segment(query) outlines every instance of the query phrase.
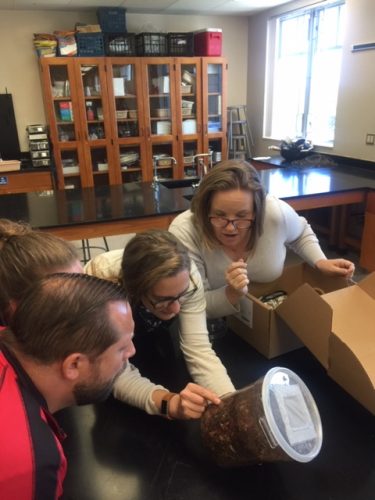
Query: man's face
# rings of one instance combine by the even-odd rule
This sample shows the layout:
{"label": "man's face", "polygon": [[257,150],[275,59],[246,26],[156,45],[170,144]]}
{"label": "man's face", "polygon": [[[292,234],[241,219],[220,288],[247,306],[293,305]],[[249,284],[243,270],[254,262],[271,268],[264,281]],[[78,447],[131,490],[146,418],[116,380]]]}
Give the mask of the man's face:
{"label": "man's face", "polygon": [[125,370],[128,359],[135,354],[135,349],[132,341],[134,333],[134,324],[130,307],[128,303],[124,302],[114,302],[108,305],[108,311],[113,327],[118,335],[118,341],[109,347],[91,362],[90,372],[84,381],[78,382],[74,389],[74,393],[76,404],[81,405],[103,401],[109,396],[112,390],[114,383],[120,374]]}

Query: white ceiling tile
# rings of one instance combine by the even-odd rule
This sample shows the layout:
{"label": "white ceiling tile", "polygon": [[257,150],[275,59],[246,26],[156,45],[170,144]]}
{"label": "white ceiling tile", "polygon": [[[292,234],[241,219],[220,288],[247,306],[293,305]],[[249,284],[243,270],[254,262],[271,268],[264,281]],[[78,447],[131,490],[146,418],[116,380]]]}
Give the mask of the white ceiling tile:
{"label": "white ceiling tile", "polygon": [[[83,8],[83,7],[87,9],[88,7],[97,9],[96,8],[105,6],[105,1],[103,0],[68,0],[69,7],[73,10],[76,8]],[[122,6],[123,1],[121,0],[111,0],[110,5],[112,7],[117,7]]]}
{"label": "white ceiling tile", "polygon": [[132,12],[147,12],[151,13],[162,12],[167,8],[175,3],[175,0],[123,0],[122,6],[128,9]]}
{"label": "white ceiling tile", "polygon": [[70,0],[14,0],[14,8],[17,10],[57,10],[66,9],[66,8]]}
{"label": "white ceiling tile", "polygon": [[200,11],[201,12],[209,11],[215,13],[215,10],[225,3],[225,0],[188,0],[190,1],[182,0],[177,0],[171,4],[169,8],[167,8],[167,12],[178,12],[182,11],[186,12],[187,11],[196,12]]}
{"label": "white ceiling tile", "polygon": [[[222,15],[248,13],[264,10],[281,4],[286,3],[291,0],[108,0],[112,6],[123,7],[127,9],[129,13],[145,13],[192,14],[207,14]],[[0,10],[70,10],[95,9],[106,4],[106,0],[0,0]]]}

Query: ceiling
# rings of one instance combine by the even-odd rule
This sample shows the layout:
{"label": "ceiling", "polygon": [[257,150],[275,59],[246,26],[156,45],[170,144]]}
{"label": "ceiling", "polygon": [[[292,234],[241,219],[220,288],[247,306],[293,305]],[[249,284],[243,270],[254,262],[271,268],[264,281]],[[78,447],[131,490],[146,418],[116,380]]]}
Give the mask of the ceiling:
{"label": "ceiling", "polygon": [[4,0],[0,0],[0,10],[91,10],[103,6],[122,7],[126,8],[128,13],[173,14],[208,15],[229,15],[254,14],[266,9],[287,3],[291,0],[109,0]]}

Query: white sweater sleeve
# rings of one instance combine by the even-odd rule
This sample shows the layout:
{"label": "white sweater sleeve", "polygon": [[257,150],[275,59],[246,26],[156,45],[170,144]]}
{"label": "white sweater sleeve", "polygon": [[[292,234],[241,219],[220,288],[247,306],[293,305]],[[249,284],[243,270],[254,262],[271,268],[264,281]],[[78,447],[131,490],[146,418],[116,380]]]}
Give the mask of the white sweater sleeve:
{"label": "white sweater sleeve", "polygon": [[204,291],[200,275],[193,262],[191,273],[194,281],[198,287],[196,293],[187,301],[183,304],[179,315],[180,331],[180,346],[182,351],[190,374],[195,382],[200,385],[211,390],[220,396],[235,390],[225,368],[213,349],[209,340],[206,320]]}
{"label": "white sweater sleeve", "polygon": [[167,391],[169,390],[164,387],[153,383],[145,377],[142,377],[138,369],[129,362],[124,372],[119,376],[114,385],[113,392],[115,398],[130,405],[140,408],[150,414],[159,414],[158,409],[152,399],[152,393],[156,390],[161,389]]}
{"label": "white sweater sleeve", "polygon": [[121,265],[123,253],[123,249],[117,249],[97,255],[87,263],[84,267],[84,273],[95,276],[102,279],[106,279],[114,282],[118,282],[121,272]]}

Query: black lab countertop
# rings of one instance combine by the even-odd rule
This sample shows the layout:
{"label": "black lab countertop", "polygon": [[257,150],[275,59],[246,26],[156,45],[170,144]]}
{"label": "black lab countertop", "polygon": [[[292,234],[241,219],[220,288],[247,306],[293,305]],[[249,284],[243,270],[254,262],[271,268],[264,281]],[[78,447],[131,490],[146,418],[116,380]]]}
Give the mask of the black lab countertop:
{"label": "black lab countertop", "polygon": [[284,366],[298,374],[309,388],[318,406],[323,426],[323,444],[320,454],[310,463],[285,462],[255,465],[234,469],[223,469],[209,462],[199,440],[199,425],[195,420],[185,423],[165,420],[156,416],[151,416],[112,399],[99,405],[67,409],[58,414],[58,419],[68,434],[64,447],[68,458],[68,474],[65,486],[64,500],[273,500],[373,500],[375,489],[375,427],[374,417],[326,375],[325,370],[305,348],[300,349],[268,361],[232,332],[228,332],[225,336],[214,341],[214,346],[238,389],[252,383],[274,366]]}

